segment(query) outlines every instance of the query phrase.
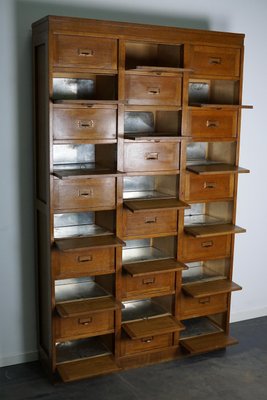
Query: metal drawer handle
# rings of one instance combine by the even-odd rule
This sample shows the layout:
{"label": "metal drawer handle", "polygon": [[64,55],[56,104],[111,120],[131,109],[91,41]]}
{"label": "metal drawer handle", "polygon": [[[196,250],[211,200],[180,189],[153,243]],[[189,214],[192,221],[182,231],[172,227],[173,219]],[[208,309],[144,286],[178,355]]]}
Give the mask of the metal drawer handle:
{"label": "metal drawer handle", "polygon": [[145,153],[145,159],[148,160],[158,160],[159,156],[159,153],[155,152],[150,152],[152,153]]}
{"label": "metal drawer handle", "polygon": [[91,197],[93,195],[93,191],[92,189],[86,190],[88,189],[82,189],[84,190],[79,190],[78,195],[80,197]]}
{"label": "metal drawer handle", "polygon": [[83,128],[93,128],[95,124],[93,120],[78,120],[77,123],[78,128],[82,129]]}
{"label": "metal drawer handle", "polygon": [[215,182],[204,182],[204,189],[213,189],[217,187],[215,186],[217,186]]}
{"label": "metal drawer handle", "polygon": [[206,126],[209,128],[218,128],[219,126],[219,121],[217,120],[207,120],[206,122]]}
{"label": "metal drawer handle", "polygon": [[210,299],[211,301],[210,297],[204,297],[206,298],[199,299],[199,303],[202,304],[206,304],[210,303]]}
{"label": "metal drawer handle", "polygon": [[78,322],[79,324],[84,325],[85,325],[85,326],[90,324],[91,322],[92,324],[92,317],[88,317],[90,318],[83,319],[79,319]]}
{"label": "metal drawer handle", "polygon": [[212,247],[213,245],[213,241],[205,241],[207,242],[203,242],[202,241],[201,246],[207,248],[208,247]]}
{"label": "metal drawer handle", "polygon": [[145,217],[145,221],[144,219],[145,224],[150,224],[157,223],[157,217]]}
{"label": "metal drawer handle", "polygon": [[80,49],[79,47],[78,51],[78,55],[80,56],[87,57],[91,57],[95,55],[95,54],[94,50],[90,49]]}
{"label": "metal drawer handle", "polygon": [[93,257],[90,255],[86,256],[78,256],[77,262],[78,261],[80,263],[89,262],[93,260]]}
{"label": "metal drawer handle", "polygon": [[146,278],[144,279],[143,279],[142,283],[146,285],[153,284],[155,283],[155,278]]}
{"label": "metal drawer handle", "polygon": [[209,60],[209,64],[216,65],[218,65],[222,64],[222,59],[219,57],[210,57]]}
{"label": "metal drawer handle", "polygon": [[150,338],[145,338],[141,339],[141,342],[146,343],[151,343],[153,341],[153,337],[148,337]]}
{"label": "metal drawer handle", "polygon": [[148,90],[147,90],[149,94],[154,95],[159,95],[160,93],[160,88],[158,87],[150,87],[152,88],[148,88]]}

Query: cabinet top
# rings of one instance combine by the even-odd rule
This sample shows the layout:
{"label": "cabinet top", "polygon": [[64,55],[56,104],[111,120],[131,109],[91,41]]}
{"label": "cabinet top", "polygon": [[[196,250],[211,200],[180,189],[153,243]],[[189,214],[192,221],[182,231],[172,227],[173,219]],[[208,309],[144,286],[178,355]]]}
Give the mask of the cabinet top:
{"label": "cabinet top", "polygon": [[192,29],[153,25],[111,21],[90,19],[73,17],[51,16],[47,16],[31,24],[34,32],[43,32],[71,34],[94,35],[111,37],[119,39],[140,40],[174,43],[207,44],[214,44],[229,47],[242,47],[245,35],[238,33],[219,32],[215,31]]}

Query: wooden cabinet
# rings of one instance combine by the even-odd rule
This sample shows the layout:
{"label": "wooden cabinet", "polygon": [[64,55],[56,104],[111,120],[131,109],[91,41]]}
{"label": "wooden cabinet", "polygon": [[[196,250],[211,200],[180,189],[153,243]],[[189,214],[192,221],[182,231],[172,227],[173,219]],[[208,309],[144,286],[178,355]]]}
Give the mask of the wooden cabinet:
{"label": "wooden cabinet", "polygon": [[73,18],[49,16],[33,24],[33,54],[36,222],[36,260],[38,272],[39,340],[40,357],[51,374],[67,382],[161,361],[223,348],[236,342],[229,334],[231,292],[242,289],[231,281],[233,270],[234,235],[245,230],[235,225],[238,174],[249,170],[238,167],[241,108],[251,108],[241,103],[243,47],[244,35],[120,23]]}

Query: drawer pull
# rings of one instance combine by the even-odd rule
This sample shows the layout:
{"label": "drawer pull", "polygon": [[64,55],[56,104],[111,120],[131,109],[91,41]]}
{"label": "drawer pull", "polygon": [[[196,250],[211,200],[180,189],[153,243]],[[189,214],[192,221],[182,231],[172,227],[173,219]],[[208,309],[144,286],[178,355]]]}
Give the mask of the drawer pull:
{"label": "drawer pull", "polygon": [[141,342],[146,343],[151,343],[153,341],[153,337],[148,337],[150,338],[145,338],[141,339]]}
{"label": "drawer pull", "polygon": [[214,182],[204,182],[204,189],[212,189],[216,188],[216,183]]}
{"label": "drawer pull", "polygon": [[146,285],[153,284],[155,283],[155,278],[146,278],[144,279],[143,279],[142,283]]}
{"label": "drawer pull", "polygon": [[86,256],[78,256],[78,259],[77,259],[79,263],[89,262],[93,260],[93,257],[90,255]]}
{"label": "drawer pull", "polygon": [[222,64],[222,59],[219,57],[210,57],[209,60],[209,64],[216,65],[218,65]]}
{"label": "drawer pull", "polygon": [[78,51],[78,55],[80,56],[87,57],[91,57],[95,55],[94,51],[91,49],[80,49],[79,47]]}
{"label": "drawer pull", "polygon": [[208,128],[218,128],[219,126],[219,121],[217,120],[207,120],[206,125]]}
{"label": "drawer pull", "polygon": [[213,245],[213,241],[204,241],[206,242],[202,242],[201,245],[201,246],[205,248],[212,247]]}
{"label": "drawer pull", "polygon": [[204,297],[206,298],[199,299],[199,303],[202,304],[206,304],[210,303],[210,297]]}
{"label": "drawer pull", "polygon": [[159,95],[160,93],[160,88],[156,87],[150,87],[152,88],[148,88],[148,93],[152,95]]}
{"label": "drawer pull", "polygon": [[93,120],[87,120],[89,121],[83,120],[84,121],[79,120],[78,122],[77,120],[77,124],[78,128],[82,129],[83,128],[93,128],[94,126],[95,125]]}
{"label": "drawer pull", "polygon": [[151,152],[149,153],[145,153],[145,159],[148,160],[158,160],[159,154],[160,153],[155,152]]}
{"label": "drawer pull", "polygon": [[80,197],[87,197],[85,198],[90,197],[93,195],[93,191],[92,189],[88,190],[84,189],[86,190],[79,190],[78,195]]}
{"label": "drawer pull", "polygon": [[145,221],[144,219],[145,224],[150,224],[157,223],[157,217],[145,217]]}
{"label": "drawer pull", "polygon": [[85,325],[85,326],[90,324],[91,322],[92,324],[92,317],[88,317],[90,318],[83,319],[79,319],[78,322],[79,324],[84,325]]}

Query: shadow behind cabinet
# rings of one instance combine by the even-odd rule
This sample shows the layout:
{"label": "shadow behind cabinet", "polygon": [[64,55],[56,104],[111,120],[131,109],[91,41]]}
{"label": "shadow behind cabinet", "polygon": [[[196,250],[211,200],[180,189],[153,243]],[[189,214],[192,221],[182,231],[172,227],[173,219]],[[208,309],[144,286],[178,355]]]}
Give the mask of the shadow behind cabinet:
{"label": "shadow behind cabinet", "polygon": [[39,325],[39,342],[40,358],[52,377],[59,375],[63,381],[72,381],[128,368],[210,351],[236,343],[229,335],[229,323],[231,292],[241,289],[232,279],[233,265],[234,235],[245,231],[235,224],[238,173],[249,172],[238,166],[241,109],[249,106],[241,106],[243,49],[244,35],[50,16],[33,24],[34,121]]}

